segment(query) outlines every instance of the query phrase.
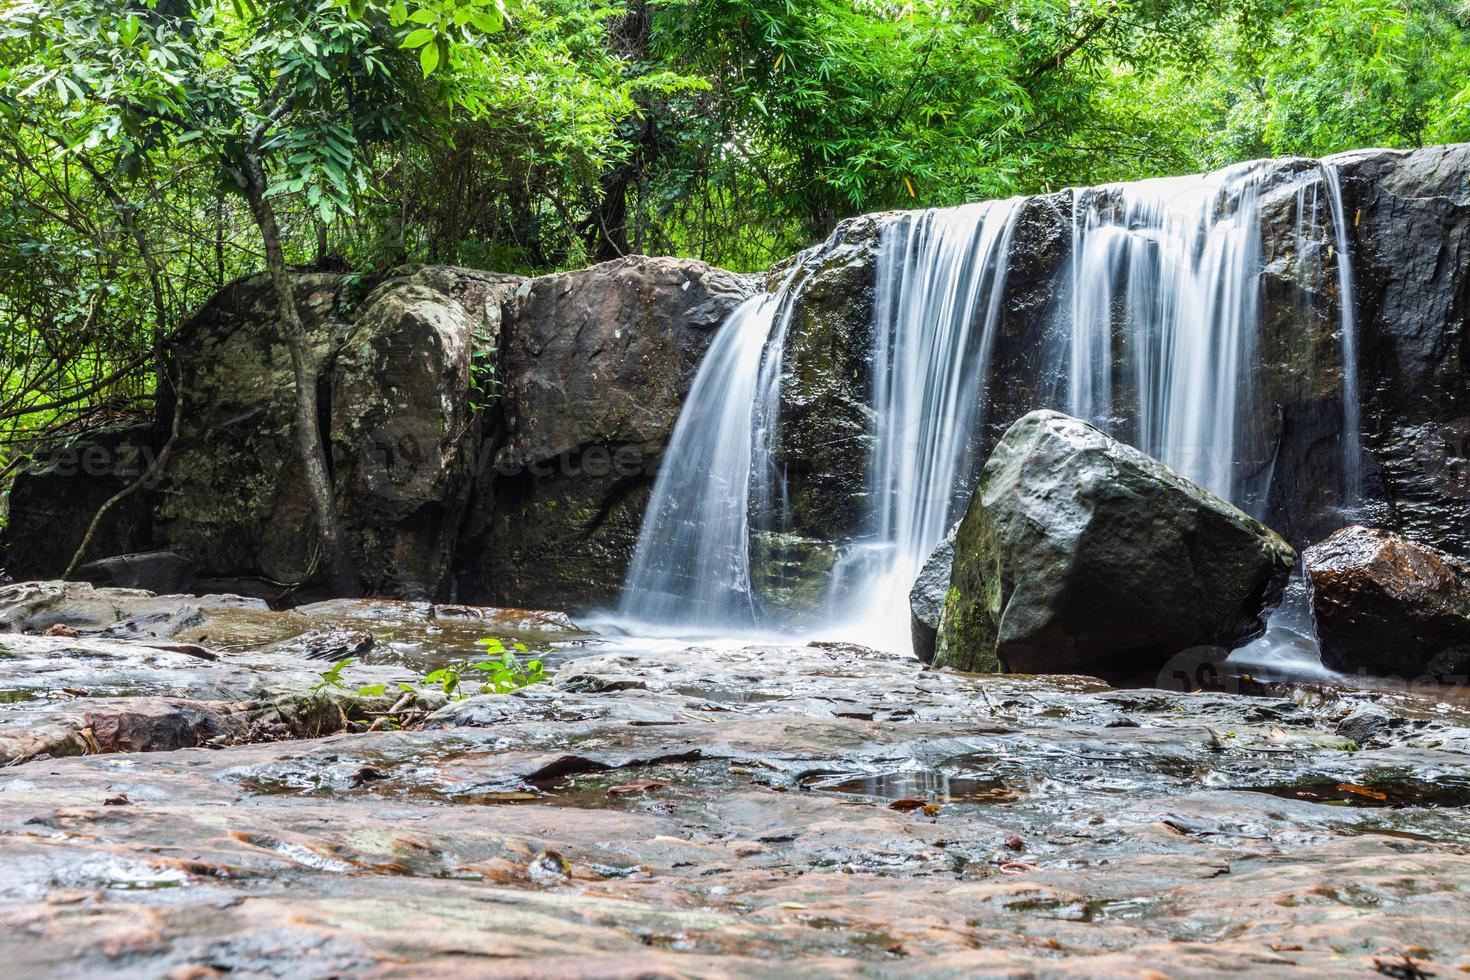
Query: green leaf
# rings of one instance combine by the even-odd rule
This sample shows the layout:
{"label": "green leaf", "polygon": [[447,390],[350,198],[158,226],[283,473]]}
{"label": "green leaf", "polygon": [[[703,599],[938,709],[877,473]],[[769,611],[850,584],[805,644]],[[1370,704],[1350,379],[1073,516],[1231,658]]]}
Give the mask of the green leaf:
{"label": "green leaf", "polygon": [[470,23],[483,34],[490,35],[499,33],[503,27],[502,19],[496,15],[480,11],[473,11],[470,15]]}
{"label": "green leaf", "polygon": [[[419,28],[409,33],[400,46],[405,49],[409,49],[424,46],[434,39],[436,32],[427,28]],[[425,69],[425,76],[432,69]],[[437,50],[434,57],[437,64]]]}

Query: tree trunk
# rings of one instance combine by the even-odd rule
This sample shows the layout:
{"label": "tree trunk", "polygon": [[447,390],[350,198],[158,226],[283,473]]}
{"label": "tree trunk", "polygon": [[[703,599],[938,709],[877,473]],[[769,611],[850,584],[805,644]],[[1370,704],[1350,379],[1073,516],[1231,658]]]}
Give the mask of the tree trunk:
{"label": "tree trunk", "polygon": [[329,589],[337,596],[356,595],[359,591],[355,576],[345,560],[334,494],[317,413],[317,390],[320,368],[310,349],[310,341],[297,307],[280,240],[280,234],[272,203],[265,196],[267,182],[260,156],[252,148],[244,153],[242,181],[247,201],[263,239],[268,273],[275,293],[285,341],[291,356],[294,380],[294,421],[298,447],[305,473],[308,495],[319,533],[322,566],[326,571]]}

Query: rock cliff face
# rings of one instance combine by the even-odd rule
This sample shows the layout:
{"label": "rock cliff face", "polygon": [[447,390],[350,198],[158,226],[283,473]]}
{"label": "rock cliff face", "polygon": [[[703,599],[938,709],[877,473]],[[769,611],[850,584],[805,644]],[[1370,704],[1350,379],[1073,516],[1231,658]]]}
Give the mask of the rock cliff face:
{"label": "rock cliff face", "polygon": [[1376,475],[1368,490],[1386,513],[1382,524],[1463,558],[1470,557],[1470,306],[1470,145],[1461,144],[1406,153],[1377,151],[1350,154],[1338,159],[1349,213],[1362,338],[1359,362],[1364,400],[1364,444]]}
{"label": "rock cliff face", "polygon": [[[153,426],[146,424],[107,427],[60,439],[39,451],[30,467],[18,475],[10,491],[7,569],[13,577],[35,579],[58,576],[65,569],[98,509],[111,497],[134,481],[148,466],[155,448]],[[150,496],[145,492],[125,498],[99,527],[91,554],[99,556],[146,550],[152,534],[153,519]]]}
{"label": "rock cliff face", "polygon": [[[689,261],[634,257],[576,272],[529,280],[462,269],[410,268],[369,286],[321,272],[298,275],[298,297],[326,367],[319,397],[346,535],[365,593],[514,604],[586,606],[614,598],[631,555],[653,474],[710,335],[759,281]],[[1365,151],[1334,158],[1355,282],[1365,519],[1462,557],[1470,555],[1470,338],[1470,144],[1409,152]],[[289,432],[289,366],[262,279],[246,279],[227,288],[191,320],[174,353],[183,407],[176,458],[162,479],[106,521],[89,558],[152,550],[175,550],[191,561],[202,586],[278,595],[315,571],[312,523]],[[861,539],[871,445],[872,324],[883,238],[900,214],[850,218],[828,241],[771,270],[766,284],[796,276],[773,446],[783,510],[777,532],[753,543],[758,587],[808,605],[847,544]],[[1323,168],[1312,160],[1271,162],[1262,178],[1261,324],[1235,467],[1260,493],[1243,504],[1298,547],[1320,540],[1351,519],[1339,509],[1344,414],[1336,248]],[[1054,352],[1063,338],[1076,204],[1117,193],[1102,189],[1033,196],[1020,204],[1010,238],[1006,284],[972,456],[983,461],[1010,424],[1032,409],[1057,406]],[[96,506],[128,481],[117,470],[81,478],[60,475],[58,444],[16,481],[11,497],[11,574],[54,575],[64,566]],[[168,409],[163,424],[82,437],[119,458],[158,447]],[[1113,433],[1127,441],[1132,423],[1127,367],[1116,353],[1115,388],[1122,393]],[[1324,211],[1305,231],[1298,219],[1305,199]]]}
{"label": "rock cliff face", "polygon": [[537,607],[576,608],[615,600],[633,553],[651,485],[684,398],[711,334],[755,287],[753,280],[689,260],[629,257],[586,270],[525,281],[504,304],[499,378],[490,428],[482,440],[473,498],[457,555],[459,600],[519,605],[533,597]]}
{"label": "rock cliff face", "polygon": [[[458,268],[410,267],[368,287],[337,274],[300,273],[297,296],[325,369],[318,399],[347,547],[364,594],[420,599],[537,597],[539,603],[575,607],[614,598],[635,544],[648,488],[710,334],[755,286],[755,281],[692,261],[638,257],[535,280]],[[174,458],[160,479],[111,514],[88,553],[93,558],[159,548],[188,558],[201,587],[274,597],[311,595],[316,564],[314,527],[290,428],[291,371],[265,280],[253,277],[230,285],[190,319],[173,350],[173,369],[183,404]],[[28,578],[56,575],[64,568],[98,505],[128,483],[158,444],[155,426],[92,433],[52,447],[15,483],[11,572]]]}

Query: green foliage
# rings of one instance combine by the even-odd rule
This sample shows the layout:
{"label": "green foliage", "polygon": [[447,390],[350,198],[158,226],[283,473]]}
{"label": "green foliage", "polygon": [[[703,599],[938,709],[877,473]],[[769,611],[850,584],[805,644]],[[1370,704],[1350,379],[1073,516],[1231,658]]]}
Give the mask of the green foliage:
{"label": "green foliage", "polygon": [[[477,642],[484,647],[487,658],[482,660],[464,659],[430,671],[417,681],[400,683],[399,688],[404,694],[412,694],[422,688],[439,688],[450,700],[463,700],[475,694],[505,694],[548,680],[541,659],[531,659],[523,663],[515,654],[528,651],[526,644],[516,642],[510,649],[498,638],[485,638]],[[373,684],[352,688],[344,678],[345,671],[359,661],[357,657],[347,657],[336,662],[319,674],[320,680],[311,687],[312,694],[333,691],[346,692],[358,697],[375,697],[385,693],[387,685]]]}
{"label": "green foliage", "polygon": [[358,662],[356,657],[348,657],[337,661],[329,668],[319,674],[320,680],[311,687],[311,693],[321,693],[334,690],[338,691],[349,692],[359,697],[376,697],[386,692],[386,686],[381,684],[367,685],[352,689],[344,680],[343,676],[345,669]]}
{"label": "green foliage", "polygon": [[[452,699],[463,699],[472,695],[470,689],[475,693],[505,694],[546,680],[543,664],[538,658],[522,664],[511,649],[507,649],[502,641],[494,638],[478,640],[492,659],[480,661],[463,660],[450,664],[429,673],[420,682],[421,686],[439,686],[445,695]],[[523,652],[527,650],[526,644],[516,643],[513,650]]]}

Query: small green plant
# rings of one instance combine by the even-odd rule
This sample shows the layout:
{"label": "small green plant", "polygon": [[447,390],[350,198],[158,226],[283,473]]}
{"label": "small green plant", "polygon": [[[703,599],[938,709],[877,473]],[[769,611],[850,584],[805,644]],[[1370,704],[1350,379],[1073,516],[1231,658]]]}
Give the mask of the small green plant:
{"label": "small green plant", "polygon": [[[406,695],[413,695],[421,688],[438,686],[450,700],[463,700],[477,693],[503,694],[546,681],[547,677],[541,660],[533,659],[522,662],[516,654],[528,652],[525,643],[515,643],[510,649],[498,638],[486,638],[478,641],[488,655],[488,659],[473,661],[468,659],[454,662],[429,672],[415,682],[402,682],[397,686]],[[359,697],[375,697],[386,692],[386,684],[373,684],[352,688],[344,679],[344,672],[358,661],[356,657],[348,657],[337,661],[319,675],[320,680],[310,688],[313,694],[331,691],[347,692]]]}
{"label": "small green plant", "polygon": [[429,673],[420,681],[421,686],[439,685],[447,697],[458,700],[471,696],[466,687],[477,688],[476,693],[504,694],[547,680],[542,662],[536,658],[523,663],[516,655],[517,651],[523,653],[528,649],[524,643],[515,643],[513,651],[497,638],[486,638],[478,641],[489,656],[499,658],[473,662],[466,660],[452,663]]}
{"label": "small green plant", "polygon": [[488,409],[499,392],[499,380],[497,376],[498,348],[492,344],[486,343],[481,346],[476,346],[471,355],[470,388],[470,405],[473,412],[480,412]]}
{"label": "small green plant", "polygon": [[359,697],[374,697],[384,693],[387,687],[382,684],[365,685],[352,690],[343,680],[343,671],[358,661],[356,657],[348,657],[337,661],[327,670],[319,674],[320,680],[310,688],[313,693],[320,693],[331,690],[349,691]]}

